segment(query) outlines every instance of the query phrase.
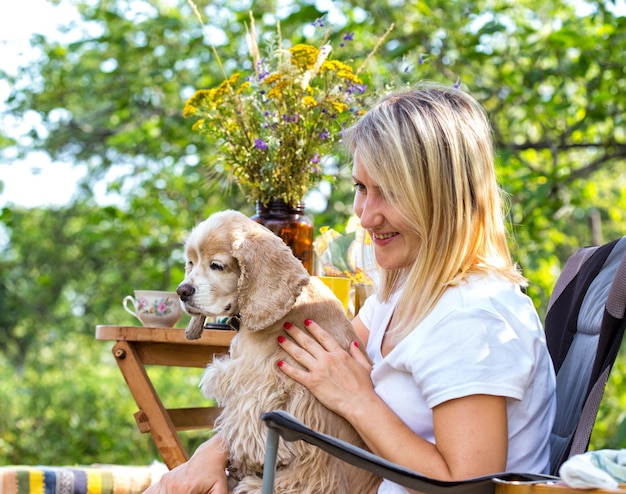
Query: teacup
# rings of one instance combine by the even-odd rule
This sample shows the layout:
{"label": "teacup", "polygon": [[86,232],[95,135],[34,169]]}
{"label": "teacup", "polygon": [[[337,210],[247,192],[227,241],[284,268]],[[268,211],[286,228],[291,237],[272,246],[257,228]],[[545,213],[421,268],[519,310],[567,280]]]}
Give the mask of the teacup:
{"label": "teacup", "polygon": [[[148,290],[134,290],[134,297],[130,295],[123,298],[123,306],[126,311],[140,320],[144,326],[151,327],[172,327],[179,321],[182,316],[182,310],[178,296],[175,292]],[[128,307],[132,303],[132,309]]]}

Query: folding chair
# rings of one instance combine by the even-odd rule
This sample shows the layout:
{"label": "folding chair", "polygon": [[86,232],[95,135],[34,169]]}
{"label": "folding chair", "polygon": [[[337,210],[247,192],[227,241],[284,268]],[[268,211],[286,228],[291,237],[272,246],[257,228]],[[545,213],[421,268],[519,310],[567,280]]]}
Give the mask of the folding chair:
{"label": "folding chair", "polygon": [[611,369],[620,347],[626,323],[626,236],[602,246],[582,248],[568,260],[554,288],[545,322],[546,339],[557,375],[557,415],[551,435],[551,475],[504,472],[460,481],[446,482],[428,478],[333,437],[315,432],[282,410],[264,413],[262,417],[268,427],[266,455],[263,477],[263,494],[273,494],[277,450],[280,437],[287,441],[303,440],[342,460],[409,488],[429,494],[493,494],[495,481],[544,482],[557,479],[556,474],[562,463],[572,455],[586,451],[603,392]]}

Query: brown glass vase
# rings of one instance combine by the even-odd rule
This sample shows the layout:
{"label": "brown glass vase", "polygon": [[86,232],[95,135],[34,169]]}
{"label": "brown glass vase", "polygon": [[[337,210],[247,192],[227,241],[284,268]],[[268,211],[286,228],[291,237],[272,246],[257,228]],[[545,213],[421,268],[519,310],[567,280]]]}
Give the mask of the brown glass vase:
{"label": "brown glass vase", "polygon": [[263,225],[282,239],[291,249],[294,254],[303,264],[309,273],[313,275],[313,236],[314,228],[311,219],[305,214],[304,203],[300,202],[294,206],[288,205],[284,200],[272,200],[267,204],[262,204],[258,200],[256,204],[256,213],[251,219]]}

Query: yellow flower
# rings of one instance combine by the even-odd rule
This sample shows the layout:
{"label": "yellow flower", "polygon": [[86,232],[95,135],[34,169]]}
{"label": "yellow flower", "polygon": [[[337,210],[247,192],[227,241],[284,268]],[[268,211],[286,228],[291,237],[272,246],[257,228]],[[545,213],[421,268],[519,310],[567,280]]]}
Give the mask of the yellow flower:
{"label": "yellow flower", "polygon": [[310,107],[317,106],[317,102],[313,97],[309,96],[305,96],[302,100],[302,104],[307,107]]}
{"label": "yellow flower", "polygon": [[310,45],[304,44],[298,44],[290,48],[291,59],[292,63],[297,66],[306,70],[314,66],[318,56],[319,50],[315,47]]}
{"label": "yellow flower", "polygon": [[250,87],[251,85],[249,81],[245,81],[247,82],[242,83],[240,87],[238,88],[237,93],[238,94],[240,94]]}
{"label": "yellow flower", "polygon": [[334,100],[329,101],[333,107],[338,113],[342,113],[348,109],[348,105],[342,102]]}
{"label": "yellow flower", "polygon": [[353,83],[356,84],[362,84],[362,80],[351,71],[341,70],[337,72],[338,77],[348,80]]}
{"label": "yellow flower", "polygon": [[287,88],[288,84],[286,81],[280,81],[274,85],[274,86],[267,94],[268,98],[276,99],[280,98],[281,95],[285,93],[282,92]]}
{"label": "yellow flower", "polygon": [[331,71],[337,74],[337,76],[350,81],[356,84],[362,84],[362,80],[354,74],[353,68],[346,64],[336,60],[331,60],[323,62],[325,63],[322,66],[322,71]]}
{"label": "yellow flower", "polygon": [[281,79],[282,77],[282,75],[280,73],[276,72],[267,76],[263,81],[266,84],[272,84],[276,81]]}
{"label": "yellow flower", "polygon": [[202,129],[204,122],[205,121],[201,119],[201,120],[196,121],[192,127],[192,130],[198,130]]}
{"label": "yellow flower", "polygon": [[215,90],[215,92],[211,95],[211,99],[216,102],[220,99],[226,94],[230,94],[234,85],[237,81],[240,75],[239,73],[235,73],[230,77],[222,82]]}
{"label": "yellow flower", "polygon": [[183,112],[184,117],[194,116],[197,115],[202,104],[212,90],[198,90],[192,97],[188,99],[185,105]]}

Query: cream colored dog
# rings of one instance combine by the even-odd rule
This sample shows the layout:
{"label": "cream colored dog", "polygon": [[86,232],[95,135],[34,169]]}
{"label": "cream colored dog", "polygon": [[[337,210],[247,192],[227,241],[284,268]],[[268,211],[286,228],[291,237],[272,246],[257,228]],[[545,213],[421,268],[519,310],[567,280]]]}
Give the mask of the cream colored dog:
{"label": "cream colored dog", "polygon": [[[292,322],[302,329],[304,319],[312,319],[326,329],[347,349],[357,338],[341,304],[322,282],[310,277],[301,263],[279,237],[239,212],[229,210],[214,214],[194,228],[186,243],[186,277],[177,290],[184,309],[193,317],[184,335],[189,339],[200,338],[206,316],[226,316],[239,319],[239,331],[232,342],[228,356],[216,357],[204,372],[201,384],[204,394],[215,399],[223,409],[215,424],[229,452],[229,476],[237,482],[234,493],[260,493],[265,452],[266,428],[260,419],[263,412],[280,409],[288,412],[312,428],[363,447],[363,442],[348,422],[319,403],[308,390],[283,374],[276,364],[281,360],[294,361],[278,346],[277,337],[283,333],[284,322]],[[306,494],[361,494],[375,491],[380,480],[341,461],[302,441],[290,442],[282,441],[278,453],[275,492]]]}

